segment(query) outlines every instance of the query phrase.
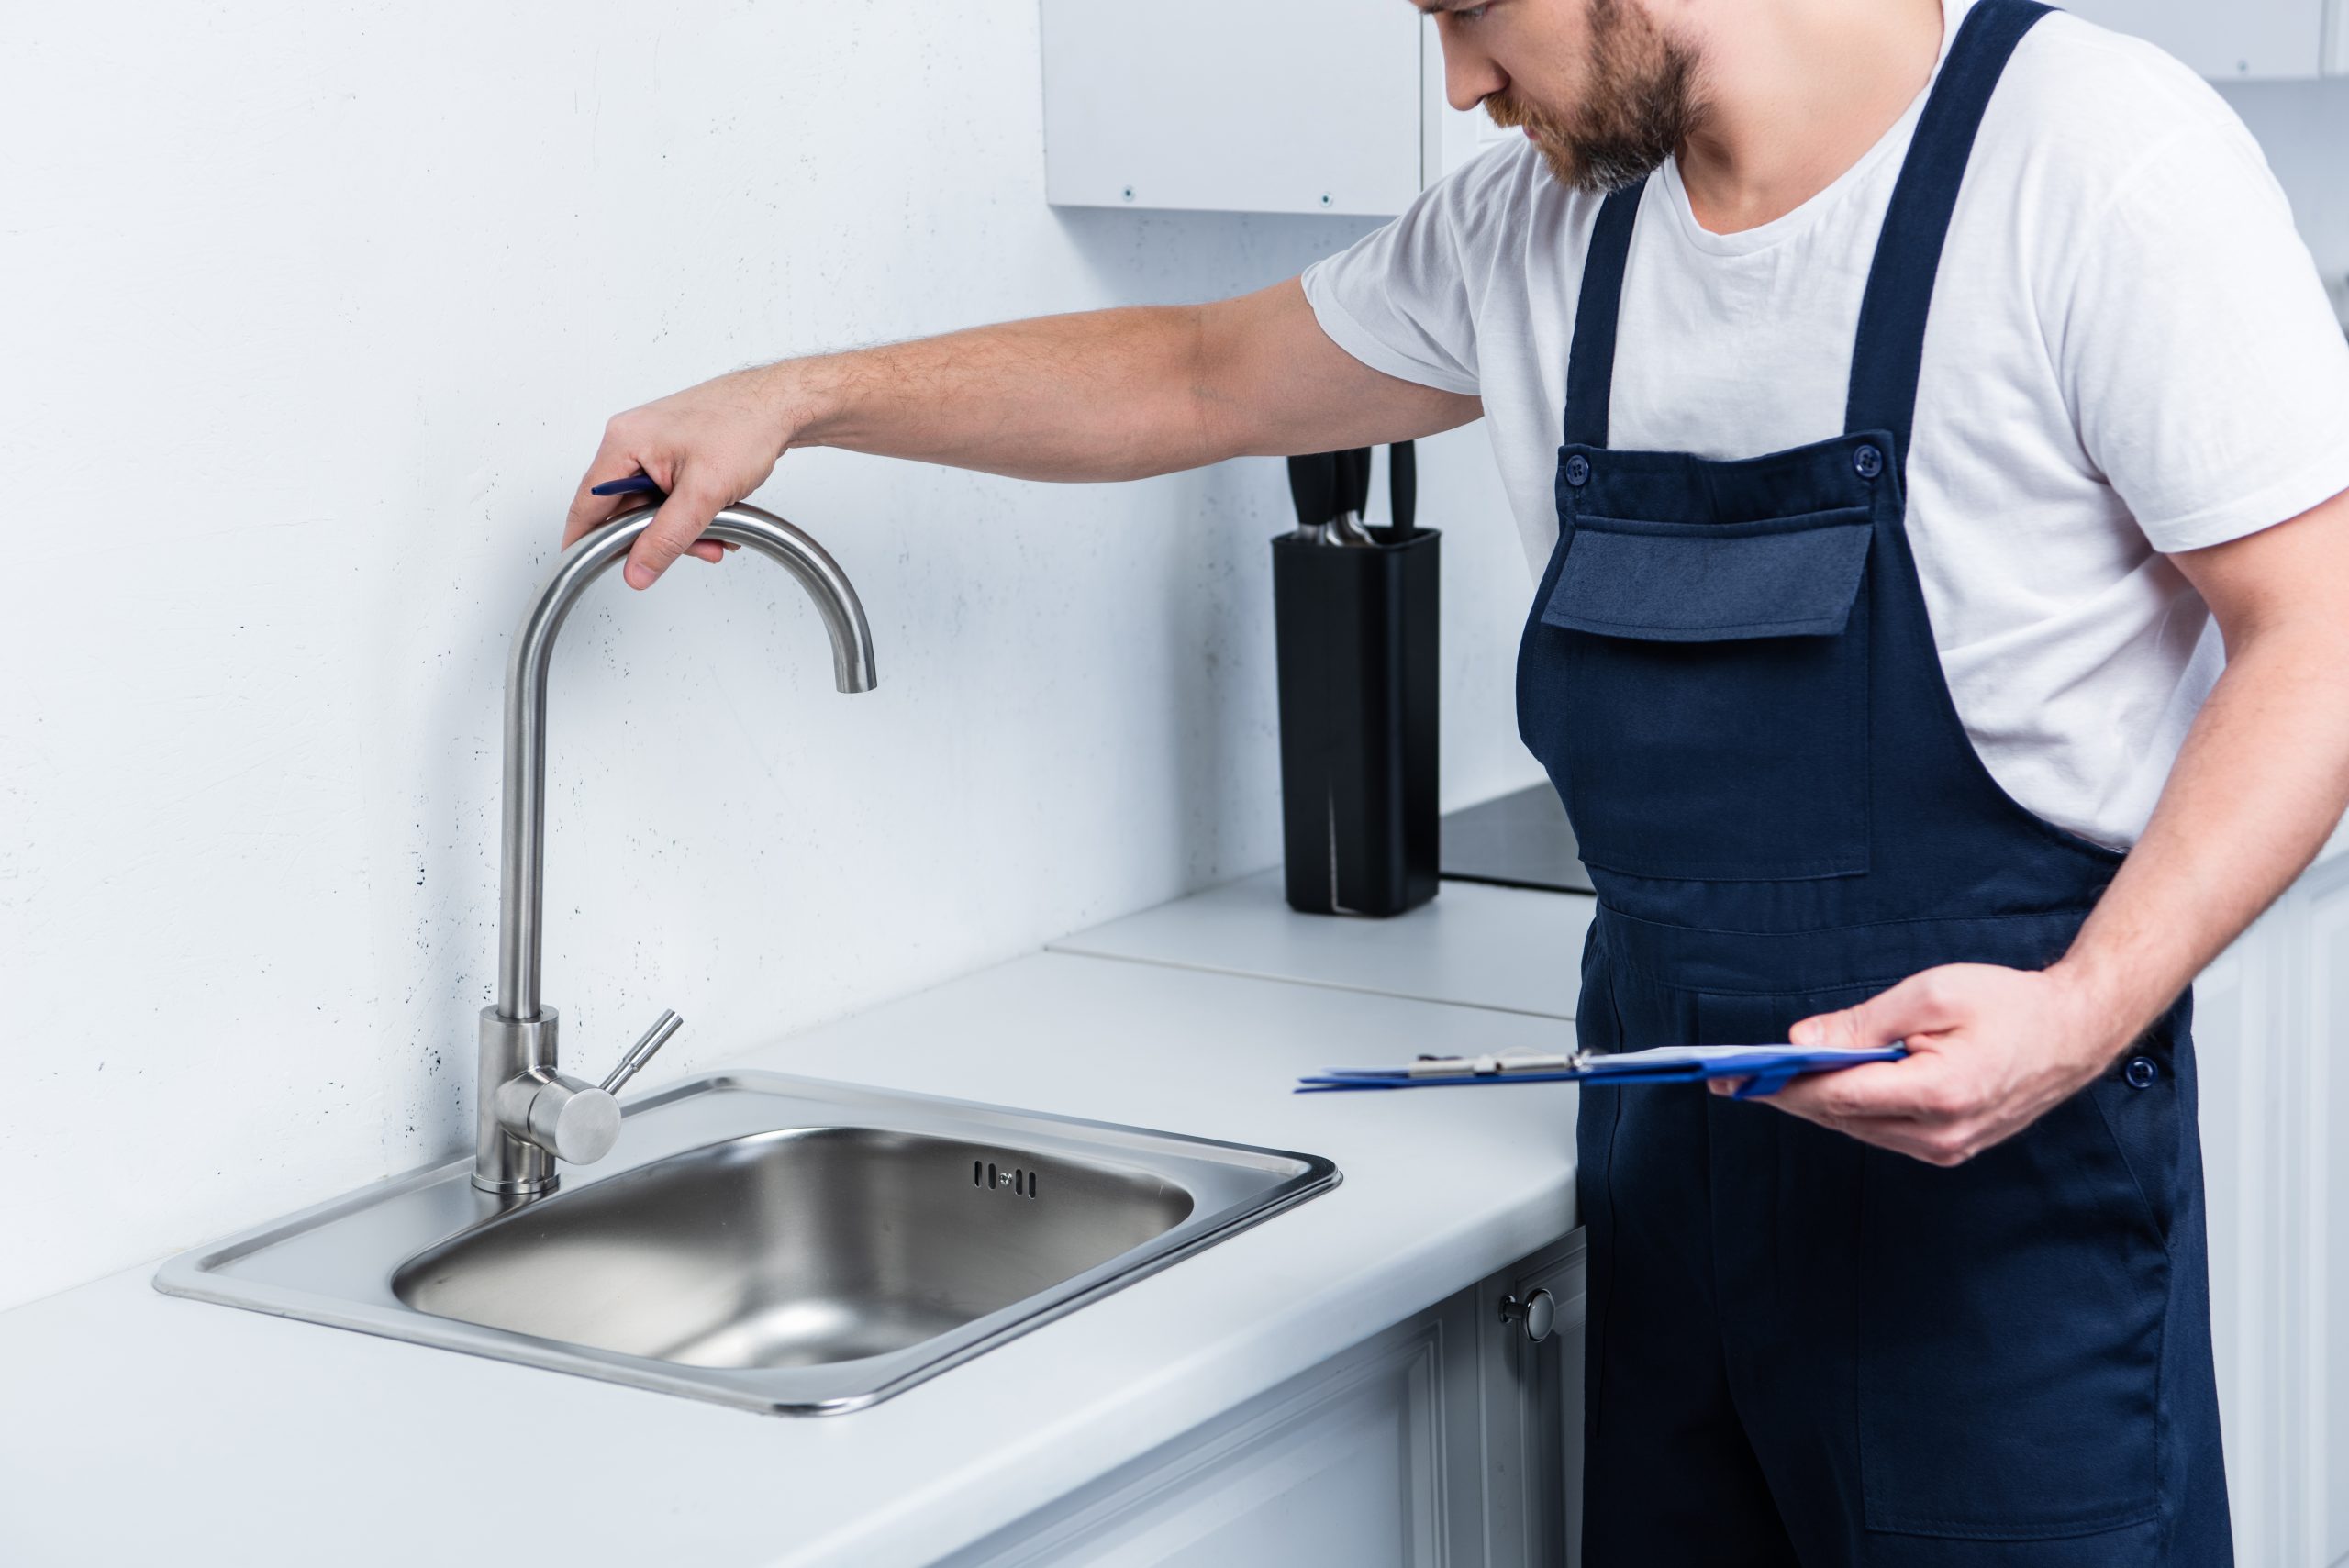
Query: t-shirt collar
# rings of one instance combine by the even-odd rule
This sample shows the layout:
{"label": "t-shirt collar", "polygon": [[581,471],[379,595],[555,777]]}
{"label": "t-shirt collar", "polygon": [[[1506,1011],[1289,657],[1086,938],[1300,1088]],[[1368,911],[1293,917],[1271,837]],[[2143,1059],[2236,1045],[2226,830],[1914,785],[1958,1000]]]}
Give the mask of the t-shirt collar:
{"label": "t-shirt collar", "polygon": [[1943,33],[1933,73],[1901,116],[1858,161],[1825,187],[1793,210],[1758,227],[1728,234],[1715,234],[1697,221],[1675,157],[1666,160],[1659,172],[1664,201],[1680,238],[1693,249],[1717,255],[1734,256],[1759,253],[1812,228],[1868,184],[1878,171],[1905,152],[1961,23],[1976,0],[1943,0]]}

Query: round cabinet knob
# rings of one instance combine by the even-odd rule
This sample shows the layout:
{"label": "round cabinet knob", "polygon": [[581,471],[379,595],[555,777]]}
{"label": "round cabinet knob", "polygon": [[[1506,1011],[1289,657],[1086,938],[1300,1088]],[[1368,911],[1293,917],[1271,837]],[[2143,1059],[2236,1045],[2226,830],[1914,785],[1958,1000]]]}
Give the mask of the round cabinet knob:
{"label": "round cabinet knob", "polygon": [[1514,1295],[1505,1296],[1500,1305],[1501,1316],[1505,1320],[1521,1323],[1527,1340],[1538,1344],[1549,1338],[1555,1327],[1556,1308],[1554,1298],[1547,1289],[1536,1289],[1521,1300]]}
{"label": "round cabinet knob", "polygon": [[529,1104],[527,1119],[530,1140],[563,1161],[576,1164],[591,1163],[606,1156],[616,1144],[620,1129],[620,1113],[614,1095],[566,1075],[556,1075],[539,1089]]}

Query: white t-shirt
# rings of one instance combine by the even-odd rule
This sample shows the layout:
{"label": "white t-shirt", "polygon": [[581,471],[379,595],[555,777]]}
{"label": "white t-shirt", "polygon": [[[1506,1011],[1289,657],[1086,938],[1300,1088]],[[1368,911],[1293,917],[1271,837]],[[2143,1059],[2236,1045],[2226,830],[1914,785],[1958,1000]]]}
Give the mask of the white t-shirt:
{"label": "white t-shirt", "polygon": [[[2207,84],[2155,48],[2056,13],[2025,37],[1991,103],[1959,199],[1932,305],[1909,477],[1908,526],[1948,683],[1974,744],[2006,791],[2045,818],[2116,849],[2134,843],[2223,657],[2207,606],[2164,554],[2216,544],[2285,521],[2349,488],[2349,350],[2282,194],[2248,131]],[[1758,455],[1840,433],[1861,293],[1923,96],[1844,176],[1791,214],[1748,232],[1717,236],[1698,226],[1675,164],[1654,176],[1638,216],[1621,306],[1609,445],[1731,458]],[[1581,270],[1600,197],[1563,189],[1529,143],[1496,148],[1430,189],[1402,217],[1305,272],[1304,290],[1325,332],[1357,360],[1395,377],[1482,398],[1490,438],[1533,571],[1542,571],[1557,538],[1553,484]],[[1973,0],[1944,0],[1952,35]]]}

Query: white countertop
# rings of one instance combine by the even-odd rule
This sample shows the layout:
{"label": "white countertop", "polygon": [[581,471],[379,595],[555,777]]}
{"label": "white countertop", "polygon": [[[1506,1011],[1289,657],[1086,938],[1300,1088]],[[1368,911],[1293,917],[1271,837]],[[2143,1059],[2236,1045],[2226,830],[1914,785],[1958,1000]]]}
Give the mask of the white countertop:
{"label": "white countertop", "polygon": [[1433,902],[1386,920],[1297,916],[1286,905],[1282,872],[1276,867],[1051,943],[1052,951],[1174,965],[1570,1019],[1578,995],[1580,951],[1597,904],[1592,896],[1446,880]]}
{"label": "white countertop", "polygon": [[[1341,1187],[872,1408],[835,1418],[774,1418],[157,1294],[146,1265],[0,1316],[0,1557],[13,1567],[143,1561],[410,1565],[448,1557],[592,1563],[918,1565],[973,1541],[1554,1239],[1572,1225],[1572,1086],[1319,1097],[1287,1093],[1300,1071],[1436,1050],[1477,1052],[1555,1047],[1588,900],[1448,884],[1434,910],[1384,924],[1295,917],[1241,884],[1218,892],[1111,927],[1098,940],[1144,962],[1048,951],[775,1042],[740,1063],[1325,1154],[1344,1173]],[[1243,957],[1270,942],[1313,984],[1217,973],[1215,929],[1230,919]],[[1542,926],[1539,984],[1504,973],[1531,921]],[[1377,987],[1341,989],[1365,959],[1386,979]]]}

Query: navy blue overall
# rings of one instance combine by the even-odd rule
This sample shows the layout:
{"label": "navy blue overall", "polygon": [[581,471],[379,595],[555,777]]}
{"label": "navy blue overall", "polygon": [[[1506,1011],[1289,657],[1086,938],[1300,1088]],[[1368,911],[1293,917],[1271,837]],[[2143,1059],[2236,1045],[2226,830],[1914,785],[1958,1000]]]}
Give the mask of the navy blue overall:
{"label": "navy blue overall", "polygon": [[[1684,1086],[1583,1090],[1578,1128],[1581,1205],[1590,1240],[1586,1568],[2223,1564],[2232,1560],[2211,1353],[2189,1002],[2183,998],[2122,1062],[2023,1133],[1951,1170],[1878,1150],[1771,1108]],[[2011,51],[2045,8],[2019,0],[1983,0],[1967,17],[1926,106],[1889,207],[1859,318],[1843,436],[1734,462],[1607,447],[1618,307],[1640,188],[1610,196],[1596,219],[1573,345],[1556,490],[1561,532],[1524,630],[1518,682],[1521,731],[1562,793],[1600,899],[1583,960],[1578,1033],[1586,1050],[1779,1040],[1798,1018],[1854,1004],[1929,967],[1960,961],[2040,969],[2062,955],[2121,857],[2039,819],[2002,791],[1977,757],[1948,693],[1904,522],[1904,471],[1934,273],[1978,126]]]}

